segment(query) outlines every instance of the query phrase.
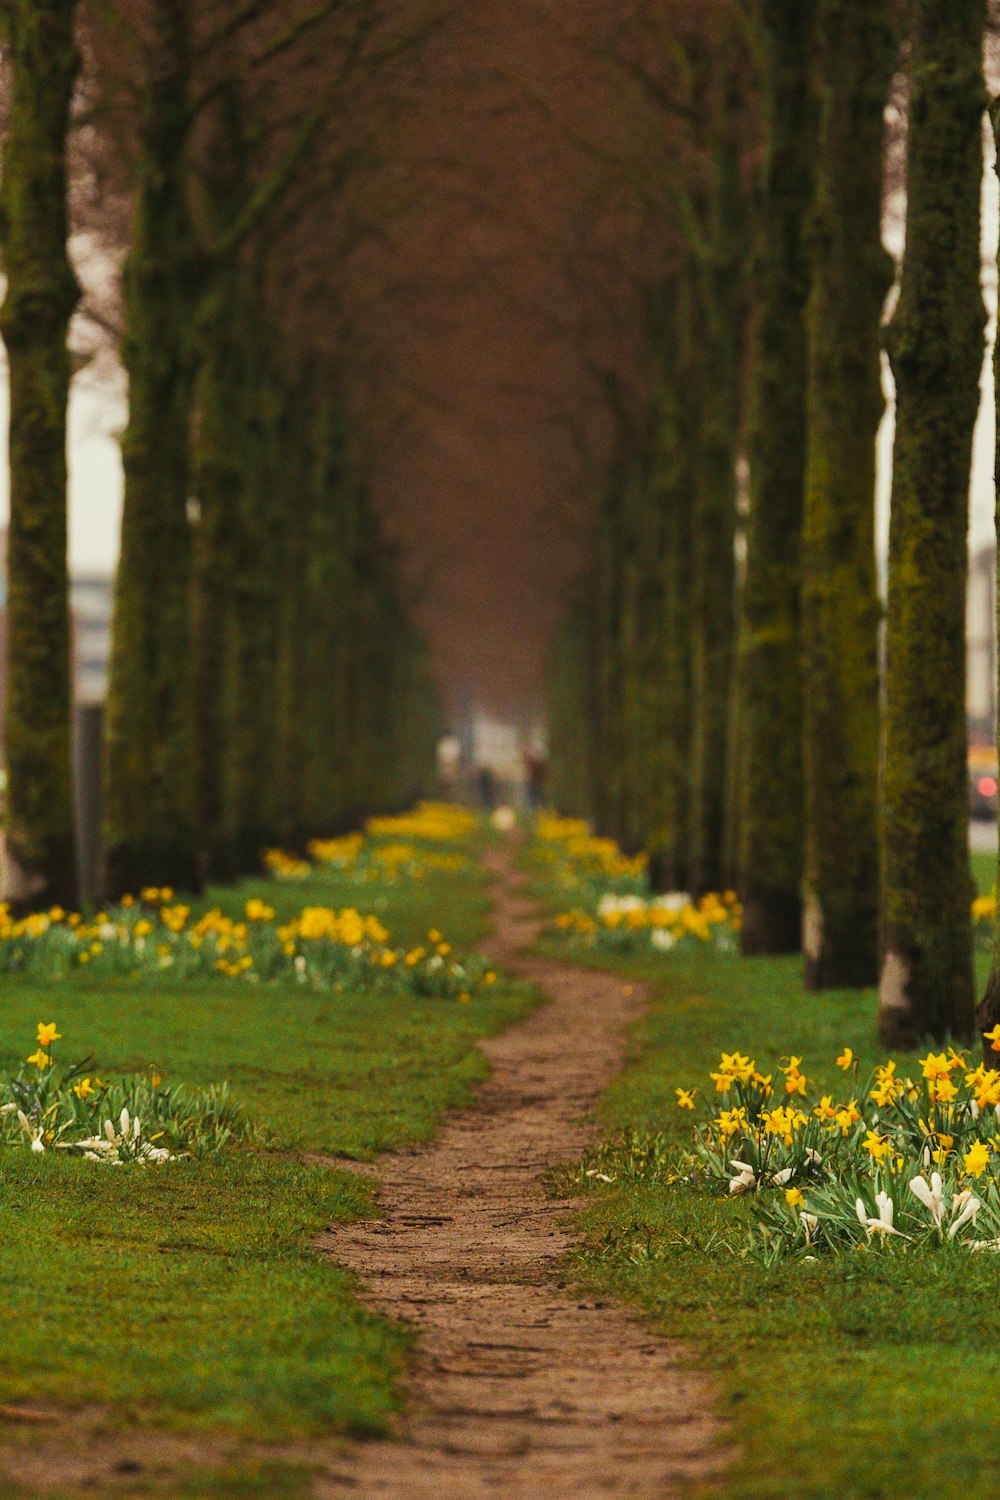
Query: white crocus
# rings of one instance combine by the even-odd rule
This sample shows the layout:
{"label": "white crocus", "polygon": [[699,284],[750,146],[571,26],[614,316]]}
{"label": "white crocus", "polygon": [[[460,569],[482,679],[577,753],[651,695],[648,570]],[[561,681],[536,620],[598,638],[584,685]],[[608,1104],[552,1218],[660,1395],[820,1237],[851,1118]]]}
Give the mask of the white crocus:
{"label": "white crocus", "polygon": [[22,1110],[17,1109],[17,1117],[23,1133],[33,1153],[41,1154],[46,1150],[43,1139],[43,1127],[34,1128]]}
{"label": "white crocus", "polygon": [[791,1179],[794,1175],[794,1167],[787,1167],[775,1173],[771,1176],[770,1181],[772,1185],[780,1187],[785,1186]]}
{"label": "white crocus", "polygon": [[883,1191],[876,1195],[876,1205],[879,1211],[877,1217],[868,1216],[863,1200],[859,1197],[856,1201],[856,1210],[859,1221],[869,1235],[876,1233],[894,1235],[905,1238],[893,1225],[894,1211],[893,1199]]}
{"label": "white crocus", "polygon": [[974,1223],[982,1203],[967,1189],[964,1193],[954,1195],[953,1208],[960,1208],[960,1212],[951,1225],[948,1232],[949,1239],[953,1239],[957,1233],[965,1224],[970,1222]]}
{"label": "white crocus", "polygon": [[738,1174],[729,1181],[729,1193],[735,1195],[747,1192],[754,1188],[756,1184],[756,1173],[752,1166],[732,1158],[730,1165],[731,1169],[736,1168]]}
{"label": "white crocus", "polygon": [[663,952],[669,951],[676,943],[676,939],[667,927],[650,928],[649,942],[652,947]]}
{"label": "white crocus", "polygon": [[800,1220],[803,1226],[806,1244],[809,1245],[812,1243],[812,1236],[818,1226],[819,1221],[817,1215],[803,1210],[800,1213]]}
{"label": "white crocus", "polygon": [[911,1180],[909,1184],[910,1190],[929,1211],[936,1226],[941,1226],[944,1213],[943,1186],[940,1174],[934,1171],[931,1176],[930,1185],[921,1174]]}

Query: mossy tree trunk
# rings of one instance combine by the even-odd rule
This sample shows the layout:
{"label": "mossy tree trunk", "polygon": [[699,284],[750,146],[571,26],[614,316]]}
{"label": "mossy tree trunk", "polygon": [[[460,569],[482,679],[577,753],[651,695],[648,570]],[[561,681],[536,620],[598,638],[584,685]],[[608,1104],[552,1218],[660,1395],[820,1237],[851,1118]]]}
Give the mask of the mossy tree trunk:
{"label": "mossy tree trunk", "polygon": [[812,81],[816,0],[765,0],[761,10],[766,155],[759,208],[759,238],[756,257],[757,322],[753,364],[750,429],[750,507],[740,633],[741,677],[742,776],[738,882],[744,909],[742,945],[748,955],[798,952],[801,941],[801,888],[803,864],[801,549],[806,443],[805,401],[807,346],[804,315],[808,294],[806,232],[812,204],[816,114]]}
{"label": "mossy tree trunk", "polygon": [[[985,990],[977,1011],[977,1024],[982,1032],[991,1031],[1000,1021],[1000,922],[995,925],[991,967]],[[994,471],[996,486],[996,519],[1000,535],[1000,339],[994,347],[994,404],[997,415],[995,461]],[[994,99],[990,112],[996,149],[995,170],[1000,177],[1000,99]],[[998,621],[998,635],[1000,635],[1000,587],[997,591]],[[992,1067],[992,1048],[986,1060]],[[1000,870],[998,870],[998,887],[1000,887]],[[1000,685],[998,685],[998,698],[1000,698]]]}
{"label": "mossy tree trunk", "polygon": [[67,329],[78,299],[78,285],[68,259],[66,143],[78,58],[74,35],[76,0],[12,0],[0,9],[0,19],[11,58],[13,87],[4,157],[0,224],[7,286],[0,322],[10,364],[10,517],[8,541],[8,669],[5,731],[8,779],[3,898],[19,906],[73,903],[76,886],[71,768],[71,649],[68,594],[66,421],[70,374]]}
{"label": "mossy tree trunk", "polygon": [[130,388],[129,420],[123,443],[125,490],[106,728],[104,883],[109,896],[150,883],[195,889],[199,878],[194,776],[190,610],[192,537],[188,510],[192,486],[192,417],[197,362],[196,313],[205,267],[193,230],[187,197],[186,157],[190,122],[192,49],[190,0],[152,0],[148,82],[140,133],[135,223],[125,275],[126,331],[122,350]]}
{"label": "mossy tree trunk", "polygon": [[878,913],[878,604],[874,530],[875,442],[884,407],[880,374],[880,321],[893,272],[881,240],[885,102],[897,56],[890,0],[821,0],[819,14],[821,104],[809,308],[808,440],[803,551],[803,611],[805,671],[805,903],[803,941],[808,988],[872,985],[877,977]]}
{"label": "mossy tree trunk", "polygon": [[738,73],[725,58],[715,108],[712,190],[708,206],[705,254],[701,275],[704,376],[701,386],[701,416],[692,531],[691,633],[692,654],[690,791],[691,882],[696,893],[719,888],[723,884],[729,752],[730,703],[735,641],[735,579],[736,469],[740,428],[746,301],[743,243],[746,226],[746,204],[741,177],[739,122],[741,95]]}
{"label": "mossy tree trunk", "polygon": [[890,1046],[971,1034],[973,997],[968,830],[965,627],[968,507],[972,442],[978,408],[985,319],[980,282],[981,125],[985,98],[981,56],[986,12],[984,0],[916,0],[913,11],[912,76],[907,166],[908,228],[899,304],[890,329],[889,348],[898,393],[890,538],[885,750],[882,810],[883,864],[883,952],[880,991],[880,1035]]}

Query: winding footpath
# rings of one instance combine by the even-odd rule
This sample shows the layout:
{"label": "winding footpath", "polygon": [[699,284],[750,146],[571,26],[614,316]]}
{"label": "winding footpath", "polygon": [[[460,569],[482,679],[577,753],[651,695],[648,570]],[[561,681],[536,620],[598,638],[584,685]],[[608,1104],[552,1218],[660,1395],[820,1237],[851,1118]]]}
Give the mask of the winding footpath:
{"label": "winding footpath", "polygon": [[539,928],[532,904],[519,895],[508,851],[497,851],[489,859],[496,882],[493,936],[483,948],[497,963],[541,988],[548,1000],[525,1022],[483,1044],[493,1070],[473,1108],[452,1118],[429,1146],[384,1158],[377,1165],[384,1217],[330,1230],[320,1247],[363,1279],[374,1307],[415,1327],[420,1335],[409,1385],[408,1410],[393,1441],[355,1444],[317,1479],[316,1495],[384,1500],[668,1500],[720,1475],[726,1458],[707,1380],[688,1366],[681,1348],[655,1335],[615,1305],[575,1297],[562,1278],[561,1264],[572,1243],[569,1204],[547,1196],[546,1170],[576,1160],[595,1136],[588,1119],[601,1091],[623,1062],[627,1026],[641,1010],[642,993],[612,976],[523,955]]}

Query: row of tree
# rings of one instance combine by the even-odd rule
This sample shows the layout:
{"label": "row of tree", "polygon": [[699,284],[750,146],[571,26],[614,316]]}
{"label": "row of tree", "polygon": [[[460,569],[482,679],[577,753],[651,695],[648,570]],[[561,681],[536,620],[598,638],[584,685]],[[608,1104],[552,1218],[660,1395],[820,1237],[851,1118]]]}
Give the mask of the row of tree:
{"label": "row of tree", "polygon": [[[551,711],[556,799],[632,847],[649,849],[656,880],[701,891],[735,883],[745,904],[743,944],[748,954],[803,952],[807,985],[818,988],[880,984],[881,1033],[888,1043],[971,1033],[974,1015],[965,694],[965,609],[969,478],[984,345],[980,233],[987,0],[719,0],[694,8],[677,0],[668,65],[628,59],[676,143],[663,236],[669,247],[647,291],[645,371],[616,410],[610,460],[594,487],[593,545],[551,660]],[[886,613],[880,604],[875,547],[875,440],[883,412],[882,347],[896,383],[896,428]],[[906,246],[898,279],[882,241],[883,209],[906,190]],[[1000,981],[995,973],[982,1014],[989,1023],[1000,1016]],[[905,123],[905,168],[897,129],[887,134],[890,100]]]}
{"label": "row of tree", "polygon": [[75,900],[67,569],[66,411],[71,371],[71,326],[82,296],[68,245],[86,240],[103,265],[124,263],[103,327],[119,347],[129,386],[121,556],[116,586],[104,777],[104,891],[109,898],[150,883],[189,888],[254,867],[264,845],[337,830],[369,809],[403,804],[428,782],[436,733],[435,697],[396,561],[369,503],[372,430],[359,417],[361,355],[338,269],[373,227],[356,189],[377,170],[371,126],[429,25],[405,25],[371,0],[3,0],[0,16],[10,81],[0,220],[7,293],[0,322],[9,358],[11,399],[5,898],[25,905]]}

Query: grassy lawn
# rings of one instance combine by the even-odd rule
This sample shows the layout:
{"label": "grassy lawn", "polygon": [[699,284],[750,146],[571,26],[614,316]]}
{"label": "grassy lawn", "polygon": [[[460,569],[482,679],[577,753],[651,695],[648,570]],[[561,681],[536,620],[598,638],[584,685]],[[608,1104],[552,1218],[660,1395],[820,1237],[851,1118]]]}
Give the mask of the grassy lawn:
{"label": "grassy lawn", "polygon": [[[409,1342],[403,1330],[360,1310],[347,1277],[310,1248],[324,1226],[372,1211],[370,1191],[351,1174],[299,1158],[302,1151],[366,1158],[432,1134],[444,1111],[464,1102],[486,1069],[474,1042],[522,1014],[528,1000],[499,983],[470,1002],[326,993],[297,986],[212,978],[190,983],[144,978],[97,982],[84,973],[43,983],[4,978],[0,1067],[13,1070],[31,1048],[38,1020],[59,1022],[61,1055],[72,1058],[93,1049],[102,1075],[157,1067],[167,1079],[196,1085],[224,1081],[270,1134],[265,1149],[228,1149],[221,1157],[117,1170],[57,1153],[4,1152],[0,1198],[0,1403],[105,1407],[113,1420],[275,1439],[324,1432],[380,1432],[397,1403],[397,1381]],[[251,894],[264,896],[288,916],[309,904],[350,905],[379,912],[396,940],[415,943],[433,925],[462,944],[478,937],[486,907],[485,886],[474,871],[379,888],[375,902],[337,880],[253,883],[235,892],[211,893],[235,912]],[[282,1470],[252,1468],[225,1476],[185,1476],[183,1494],[283,1493]]]}
{"label": "grassy lawn", "polygon": [[[635,1179],[606,1186],[578,1174],[585,1241],[573,1268],[586,1288],[627,1298],[653,1317],[663,1333],[685,1339],[718,1384],[739,1452],[722,1489],[728,1500],[897,1500],[1000,1492],[1000,1354],[994,1321],[1000,1285],[1000,1266],[993,1257],[956,1254],[934,1258],[885,1255],[786,1262],[772,1271],[745,1257],[749,1217],[746,1199],[714,1199],[681,1184],[668,1188],[656,1171],[638,1171]],[[846,1042],[862,1057],[862,1075],[874,1055],[875,1002],[872,993],[805,994],[798,960],[739,960],[699,953],[617,963],[619,972],[653,981],[653,1005],[634,1035],[631,1063],[602,1100],[601,1121],[610,1141],[628,1129],[665,1131],[680,1143],[689,1132],[675,1107],[674,1086],[703,1085],[722,1048],[749,1051],[768,1072],[783,1054],[801,1053],[811,1074],[835,1082],[834,1056]],[[609,1174],[626,1158],[621,1150],[611,1153]]]}

